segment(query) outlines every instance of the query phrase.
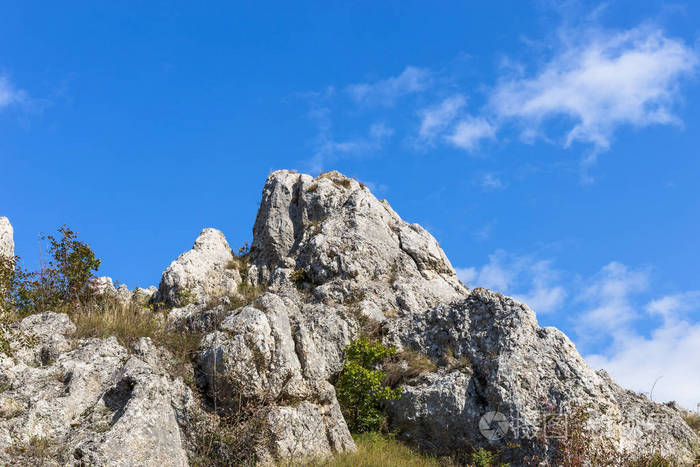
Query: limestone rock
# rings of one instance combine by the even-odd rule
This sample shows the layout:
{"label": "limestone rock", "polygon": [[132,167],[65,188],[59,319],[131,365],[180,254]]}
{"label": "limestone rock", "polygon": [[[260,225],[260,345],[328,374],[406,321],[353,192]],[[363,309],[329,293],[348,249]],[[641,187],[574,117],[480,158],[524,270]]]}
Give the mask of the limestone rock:
{"label": "limestone rock", "polygon": [[[591,370],[566,335],[553,328],[541,328],[532,309],[514,299],[480,288],[470,291],[460,281],[437,241],[420,226],[403,221],[386,202],[377,200],[365,186],[334,171],[316,177],[280,170],[268,176],[253,231],[251,253],[244,261],[234,255],[221,232],[205,228],[190,251],[183,253],[164,272],[158,289],[115,288],[111,278],[98,278],[93,285],[100,293],[112,294],[124,303],[166,302],[171,311],[162,314],[164,331],[191,334],[184,339],[201,339],[195,357],[197,370],[188,374],[189,385],[199,385],[195,394],[171,372],[182,361],[144,337],[127,350],[113,338],[76,340],[74,323],[65,314],[41,313],[0,329],[3,344],[0,350],[0,462],[7,465],[181,465],[208,462],[200,447],[213,447],[221,462],[235,463],[251,454],[260,465],[327,456],[356,449],[331,386],[343,368],[345,347],[364,332],[402,350],[417,352],[435,364],[412,374],[404,361],[403,397],[385,403],[391,429],[401,438],[433,454],[468,456],[472,449],[486,446],[501,452],[504,463],[556,463],[557,440],[543,435],[544,420],[565,420],[569,428],[583,432],[592,445],[621,462],[629,455],[661,454],[689,463],[700,440],[682,419],[683,411],[620,388],[605,372]],[[503,415],[507,429],[499,436],[488,440],[482,429],[484,415],[495,411]],[[13,251],[10,222],[0,217],[0,253]],[[232,415],[244,413],[251,409],[231,427]],[[237,454],[232,447],[251,450]]]}
{"label": "limestone rock", "polygon": [[14,252],[13,229],[11,223],[7,217],[0,217],[0,256],[12,258],[14,257]]}
{"label": "limestone rock", "polygon": [[105,276],[93,278],[91,284],[96,293],[113,297],[122,303],[126,304],[132,302],[140,304],[147,304],[156,294],[158,289],[153,286],[146,288],[138,287],[132,291],[123,283],[119,287],[115,287],[112,278]]}
{"label": "limestone rock", "polygon": [[186,305],[190,302],[204,304],[209,298],[216,298],[235,293],[241,280],[239,272],[233,267],[234,255],[223,234],[219,230],[208,228],[203,230],[197,238],[192,249],[180,255],[163,273],[156,300],[161,301],[169,305],[180,306]]}
{"label": "limestone rock", "polygon": [[385,201],[378,201],[365,186],[336,172],[330,172],[315,178],[282,170],[272,173],[266,182],[254,228],[254,236],[251,253],[261,281],[270,281],[274,285],[284,285],[296,270],[297,282],[306,282],[316,299],[323,302],[364,301],[363,306],[376,310],[380,318],[387,312],[392,313],[398,310],[418,310],[459,299],[468,291],[459,281],[452,267],[434,238],[419,226],[405,223]]}
{"label": "limestone rock", "polygon": [[355,449],[354,444],[339,408],[333,387],[313,371],[305,372],[305,367],[317,365],[314,360],[322,360],[323,356],[317,353],[309,354],[296,347],[290,317],[298,315],[299,310],[290,299],[267,293],[261,296],[253,306],[247,306],[231,312],[219,326],[219,330],[205,336],[201,342],[200,365],[204,372],[207,391],[224,408],[252,402],[268,406],[265,432],[270,438],[258,448],[258,459],[265,463],[292,456],[324,456]]}
{"label": "limestone rock", "polygon": [[141,356],[131,355],[113,338],[80,340],[75,348],[65,344],[75,328],[67,316],[48,312],[27,317],[17,327],[27,338],[23,345],[29,347],[38,346],[40,356],[47,350],[54,358],[29,361],[13,355],[3,355],[0,359],[0,377],[4,390],[0,395],[0,462],[7,465],[102,465],[119,466],[142,465],[188,465],[188,458],[180,427],[184,414],[193,403],[193,396],[181,380],[174,380],[162,372],[163,363],[156,358],[144,362],[144,349],[149,349],[150,342],[140,342]]}
{"label": "limestone rock", "polygon": [[[399,319],[390,324],[388,337],[444,363],[443,369],[405,385],[403,397],[387,404],[393,426],[406,439],[435,454],[468,453],[472,446],[488,445],[502,451],[506,461],[521,462],[525,456],[551,460],[553,439],[543,442],[536,435],[544,433],[543,414],[559,413],[572,429],[576,414],[585,415],[587,422],[580,427],[594,447],[623,455],[651,455],[655,453],[689,462],[693,459],[693,446],[699,438],[672,409],[620,388],[604,373],[597,373],[589,367],[566,336],[555,328],[539,328],[533,310],[510,298],[479,287],[462,302],[433,308],[425,313]],[[479,429],[480,418],[490,412],[497,412],[504,415],[510,428],[504,437],[489,442]],[[460,370],[450,370],[449,359],[461,358],[464,363]],[[508,443],[518,444],[518,449],[508,449]]]}

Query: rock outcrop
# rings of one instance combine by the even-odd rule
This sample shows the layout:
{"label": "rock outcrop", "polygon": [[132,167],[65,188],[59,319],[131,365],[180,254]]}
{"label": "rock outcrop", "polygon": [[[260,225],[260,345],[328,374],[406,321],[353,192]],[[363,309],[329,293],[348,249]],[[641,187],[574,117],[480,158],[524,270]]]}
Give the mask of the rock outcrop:
{"label": "rock outcrop", "polygon": [[48,312],[28,317],[18,323],[14,339],[10,341],[10,351],[0,358],[0,380],[3,390],[0,396],[0,459],[4,465],[27,465],[40,462],[44,465],[107,465],[120,466],[143,465],[188,465],[188,457],[178,421],[186,417],[194,401],[191,391],[182,382],[167,375],[155,349],[148,339],[142,339],[130,352],[119,344],[113,336],[107,339],[85,339],[70,344],[70,336],[76,329],[66,315]]}
{"label": "rock outcrop", "polygon": [[8,257],[10,258],[14,257],[14,252],[13,229],[11,224],[7,217],[0,217],[0,256]]}
{"label": "rock outcrop", "polygon": [[[513,299],[482,288],[470,290],[461,283],[437,241],[420,226],[403,221],[385,201],[378,201],[364,185],[333,171],[317,177],[279,170],[268,177],[253,230],[253,242],[248,255],[234,255],[221,231],[205,228],[190,251],[182,254],[164,272],[158,290],[137,289],[137,295],[169,310],[163,321],[164,330],[198,338],[199,346],[192,359],[196,369],[189,388],[180,377],[169,375],[168,353],[145,338],[128,350],[113,339],[72,339],[74,328],[68,316],[49,313],[31,316],[15,325],[9,338],[11,352],[0,359],[0,384],[7,388],[0,397],[0,458],[7,463],[20,458],[37,439],[50,439],[59,463],[119,465],[184,465],[199,459],[202,434],[216,420],[235,420],[238,430],[218,438],[237,441],[217,447],[222,464],[240,462],[242,457],[230,454],[231,446],[246,446],[246,457],[264,465],[292,458],[296,462],[355,450],[332,385],[343,368],[345,347],[354,339],[365,334],[398,348],[400,356],[415,355],[431,363],[414,372],[408,360],[400,362],[402,398],[385,403],[390,427],[402,439],[434,455],[465,455],[482,446],[499,451],[505,463],[557,463],[562,428],[581,436],[594,449],[621,464],[633,457],[660,455],[691,463],[700,439],[683,420],[681,411],[620,388],[605,372],[592,370],[561,331],[539,327],[534,311]],[[120,293],[106,277],[94,284],[106,293]],[[217,444],[209,436],[205,446]]]}
{"label": "rock outcrop", "polygon": [[157,300],[173,306],[182,306],[191,303],[203,304],[212,297],[221,297],[234,292],[241,280],[240,275],[232,265],[234,261],[234,255],[223,234],[219,230],[208,228],[203,230],[197,238],[192,249],[180,255],[164,272],[158,289]]}
{"label": "rock outcrop", "polygon": [[[515,300],[485,289],[476,288],[461,302],[436,307],[423,313],[405,317],[391,323],[389,333],[396,340],[444,364],[444,368],[406,383],[402,398],[387,404],[394,428],[405,438],[427,450],[441,455],[468,450],[470,446],[487,441],[479,426],[482,417],[489,412],[505,415],[504,433],[497,433],[488,445],[504,452],[504,459],[517,464],[525,457],[547,459],[557,442],[556,436],[547,439],[543,417],[557,416],[567,430],[579,430],[597,451],[613,453],[615,457],[659,454],[665,457],[693,458],[693,444],[697,442],[697,436],[672,409],[622,389],[604,372],[597,373],[586,364],[568,338],[556,328],[539,328],[533,311]],[[450,360],[461,361],[458,369],[451,369]]]}

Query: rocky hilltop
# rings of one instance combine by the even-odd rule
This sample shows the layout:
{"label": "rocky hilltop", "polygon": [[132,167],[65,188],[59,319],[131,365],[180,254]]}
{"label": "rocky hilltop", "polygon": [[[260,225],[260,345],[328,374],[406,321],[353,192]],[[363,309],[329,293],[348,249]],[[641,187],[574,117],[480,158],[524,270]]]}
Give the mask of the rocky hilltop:
{"label": "rocky hilltop", "polygon": [[[345,347],[360,335],[370,336],[400,350],[393,364],[403,396],[384,404],[390,430],[412,445],[432,454],[452,456],[486,447],[501,453],[503,461],[518,465],[551,461],[563,442],[550,421],[564,421],[564,428],[586,437],[597,452],[612,453],[622,463],[631,456],[659,455],[690,464],[700,440],[674,405],[661,405],[617,385],[605,372],[591,369],[562,331],[539,327],[533,309],[509,297],[481,288],[471,290],[461,283],[437,241],[419,225],[404,222],[386,201],[378,201],[366,186],[334,171],[315,177],[279,170],[266,180],[249,253],[235,254],[220,231],[204,228],[191,250],[182,254],[164,271],[157,289],[116,290],[109,279],[100,279],[100,289],[129,300],[137,296],[141,303],[162,304],[159,320],[166,331],[198,340],[188,373],[173,368],[173,355],[145,337],[126,348],[115,337],[80,339],[73,337],[76,327],[66,314],[48,312],[32,315],[3,329],[7,348],[0,358],[0,460],[15,465],[37,439],[50,440],[57,451],[50,463],[74,465],[197,465],[203,433],[223,419],[234,420],[232,436],[245,442],[216,443],[222,464],[242,462],[231,449],[245,449],[249,458],[260,464],[327,456],[356,449],[332,386],[343,368]],[[0,218],[0,254],[13,255],[12,230],[6,218]],[[256,417],[235,418],[243,406]],[[410,363],[417,358],[428,363],[417,369]],[[237,419],[245,429],[234,431]]]}

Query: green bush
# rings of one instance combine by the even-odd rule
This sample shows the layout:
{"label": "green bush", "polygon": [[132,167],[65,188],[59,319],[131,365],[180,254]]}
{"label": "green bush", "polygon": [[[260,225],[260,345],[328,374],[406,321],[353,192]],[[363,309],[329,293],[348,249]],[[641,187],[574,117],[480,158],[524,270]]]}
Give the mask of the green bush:
{"label": "green bush", "polygon": [[490,451],[483,448],[480,448],[472,454],[471,458],[472,464],[478,467],[489,467],[496,464],[498,458],[498,454]]}
{"label": "green bush", "polygon": [[379,430],[384,422],[380,404],[384,401],[401,397],[402,388],[392,389],[383,383],[385,373],[376,367],[386,358],[396,353],[396,348],[383,346],[380,342],[375,342],[365,338],[360,338],[349,345],[346,349],[346,362],[336,384],[337,397],[346,421],[351,431],[359,433]]}
{"label": "green bush", "polygon": [[78,241],[77,234],[64,225],[58,229],[60,237],[51,235],[42,238],[49,241],[49,253],[51,258],[47,263],[43,263],[38,272],[29,272],[21,268],[19,264],[15,264],[14,281],[10,292],[13,305],[24,313],[52,310],[57,311],[66,306],[79,307],[83,306],[95,298],[95,292],[90,283],[101,264],[88,244]]}

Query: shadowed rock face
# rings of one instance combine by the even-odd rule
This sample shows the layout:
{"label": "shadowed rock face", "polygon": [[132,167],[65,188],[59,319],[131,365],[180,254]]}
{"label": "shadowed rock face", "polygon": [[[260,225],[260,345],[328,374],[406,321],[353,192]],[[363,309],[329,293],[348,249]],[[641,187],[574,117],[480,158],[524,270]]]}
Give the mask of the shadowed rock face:
{"label": "shadowed rock face", "polygon": [[[555,328],[540,328],[533,310],[513,299],[482,288],[468,290],[459,280],[436,240],[418,225],[404,222],[385,201],[378,201],[365,186],[334,171],[318,177],[277,170],[267,178],[254,227],[252,249],[246,261],[235,258],[221,231],[204,229],[192,248],[167,267],[154,300],[175,306],[165,320],[170,329],[203,334],[196,359],[203,398],[197,397],[179,379],[167,376],[168,356],[144,338],[132,349],[122,348],[113,338],[75,341],[70,337],[75,327],[65,315],[45,314],[28,317],[13,328],[10,337],[13,355],[0,358],[0,380],[10,387],[0,397],[0,450],[38,435],[57,440],[76,463],[115,465],[184,465],[195,455],[198,428],[205,416],[204,405],[224,413],[247,403],[263,407],[258,429],[248,440],[260,464],[271,464],[281,459],[331,455],[355,449],[331,384],[343,367],[343,351],[351,340],[368,331],[388,344],[424,355],[435,364],[402,378],[403,397],[385,404],[391,427],[400,437],[432,453],[451,456],[484,446],[502,451],[504,460],[519,466],[523,459],[553,461],[556,442],[537,435],[544,412],[561,411],[601,450],[609,450],[621,463],[626,453],[670,455],[689,463],[699,439],[681,418],[680,411],[620,388],[605,372],[591,370],[565,335]],[[502,413],[508,425],[503,435],[488,441],[478,426],[488,412]],[[241,288],[266,289],[252,303],[238,307]],[[32,334],[35,345],[29,346],[21,336]],[[182,307],[183,290],[193,303]]]}

